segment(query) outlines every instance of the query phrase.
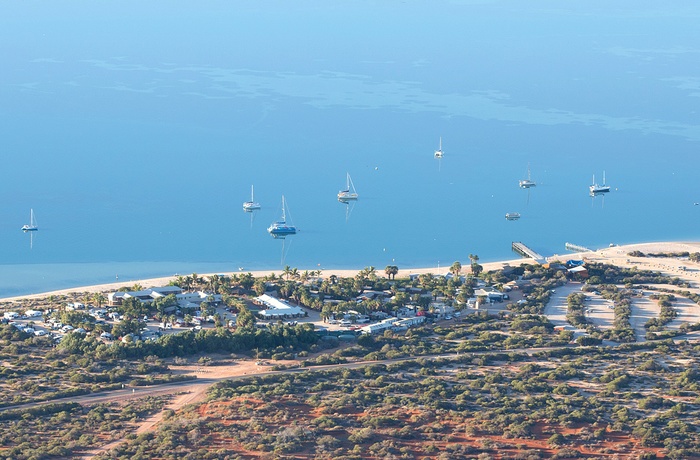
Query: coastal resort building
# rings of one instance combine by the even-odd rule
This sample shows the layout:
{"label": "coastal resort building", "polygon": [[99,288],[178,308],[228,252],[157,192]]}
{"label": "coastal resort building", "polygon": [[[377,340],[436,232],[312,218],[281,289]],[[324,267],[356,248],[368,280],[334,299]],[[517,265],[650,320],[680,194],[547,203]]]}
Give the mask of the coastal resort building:
{"label": "coastal resort building", "polygon": [[259,311],[258,314],[262,319],[267,319],[297,318],[306,316],[306,312],[302,308],[298,307],[266,294],[264,294],[254,299],[256,304],[265,307],[265,309]]}
{"label": "coastal resort building", "polygon": [[108,294],[108,302],[110,306],[117,306],[122,304],[125,299],[136,298],[142,302],[149,303],[153,301],[157,298],[166,296],[170,294],[174,294],[177,295],[182,293],[182,289],[177,286],[167,286],[163,287],[156,287],[139,291],[119,291]]}
{"label": "coastal resort building", "polygon": [[361,333],[373,335],[382,333],[387,330],[398,331],[402,331],[408,329],[409,327],[419,325],[426,321],[426,316],[415,316],[403,319],[389,318],[377,323],[369,324],[364,326],[359,329]]}
{"label": "coastal resort building", "polygon": [[508,299],[508,295],[502,292],[491,290],[481,289],[477,289],[474,294],[476,298],[482,297],[485,298],[488,303],[502,302]]}
{"label": "coastal resort building", "polygon": [[587,269],[582,265],[568,269],[567,273],[570,277],[576,280],[581,281],[586,280],[589,276]]}
{"label": "coastal resort building", "polygon": [[139,291],[119,291],[108,294],[108,301],[110,306],[117,306],[122,304],[126,299],[135,298],[144,303],[150,303],[159,298],[165,297],[171,294],[175,296],[179,307],[184,309],[197,307],[203,302],[209,300],[215,303],[221,302],[223,297],[219,294],[213,294],[201,291],[184,293],[180,287],[176,286],[165,286],[163,287],[156,287]]}

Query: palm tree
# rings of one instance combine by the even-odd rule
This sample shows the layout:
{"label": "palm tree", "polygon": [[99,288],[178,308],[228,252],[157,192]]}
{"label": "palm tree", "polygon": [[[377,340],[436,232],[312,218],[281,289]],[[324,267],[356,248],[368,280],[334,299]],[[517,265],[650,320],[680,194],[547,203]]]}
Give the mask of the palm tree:
{"label": "palm tree", "polygon": [[189,292],[192,288],[193,284],[193,280],[191,275],[188,275],[183,278],[183,283],[179,286],[184,290]]}
{"label": "palm tree", "polygon": [[419,285],[420,287],[425,290],[432,290],[435,285],[435,279],[433,275],[429,274],[422,274],[418,276]]}
{"label": "palm tree", "polygon": [[392,279],[396,280],[395,279],[395,278],[399,271],[399,267],[395,265],[392,265]]}
{"label": "palm tree", "polygon": [[186,281],[184,276],[178,275],[171,283],[183,289],[186,284]]}
{"label": "palm tree", "polygon": [[238,283],[245,289],[248,290],[254,285],[255,279],[251,273],[246,273],[241,275],[240,275],[238,279]]}
{"label": "palm tree", "polygon": [[389,279],[393,278],[395,281],[395,277],[399,270],[397,266],[393,265],[390,265],[386,266],[385,271],[386,274]]}
{"label": "palm tree", "polygon": [[288,265],[284,267],[283,272],[284,277],[288,280],[292,272],[291,267]]}
{"label": "palm tree", "polygon": [[254,283],[253,285],[253,289],[256,293],[259,296],[264,294],[266,290],[266,285],[265,281],[261,279],[257,279]]}
{"label": "palm tree", "polygon": [[218,275],[214,274],[208,278],[207,283],[208,287],[212,290],[214,294],[218,294],[219,287],[221,284],[221,277]]}
{"label": "palm tree", "polygon": [[375,279],[376,277],[376,270],[374,266],[370,266],[366,268],[365,269],[367,278],[371,279]]}
{"label": "palm tree", "polygon": [[93,301],[97,304],[98,308],[102,306],[102,305],[106,299],[103,293],[95,293],[93,296]]}
{"label": "palm tree", "polygon": [[193,272],[191,276],[192,282],[192,288],[194,289],[198,288],[202,280],[197,274]]}
{"label": "palm tree", "polygon": [[459,261],[455,261],[451,266],[449,270],[453,275],[454,277],[458,277],[462,269],[462,265]]}
{"label": "palm tree", "polygon": [[478,264],[479,258],[479,256],[474,254],[469,254],[469,258],[471,262],[471,270],[474,275],[474,276],[478,276],[483,270],[482,266]]}
{"label": "palm tree", "polygon": [[328,305],[324,305],[321,310],[320,315],[321,319],[325,322],[333,316],[333,312],[330,306]]}

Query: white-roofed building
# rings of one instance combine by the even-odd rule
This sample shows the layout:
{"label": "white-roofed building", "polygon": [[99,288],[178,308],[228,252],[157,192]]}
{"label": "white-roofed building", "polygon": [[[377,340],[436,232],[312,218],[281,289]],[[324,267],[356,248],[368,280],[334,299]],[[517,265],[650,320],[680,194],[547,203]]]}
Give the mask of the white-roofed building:
{"label": "white-roofed building", "polygon": [[255,299],[256,302],[266,307],[265,309],[258,312],[259,315],[266,319],[286,318],[306,316],[306,312],[302,308],[298,307],[266,294],[263,294]]}
{"label": "white-roofed building", "polygon": [[376,334],[384,331],[393,327],[395,322],[397,321],[396,318],[388,318],[377,323],[369,324],[360,328],[360,332],[367,334]]}
{"label": "white-roofed building", "polygon": [[402,327],[409,327],[424,323],[427,317],[423,316],[414,316],[416,317],[401,319],[394,322],[395,326]]}
{"label": "white-roofed building", "polygon": [[113,292],[108,294],[108,302],[110,306],[121,305],[124,299],[131,298],[137,298],[141,301],[146,303],[151,302],[157,298],[166,296],[170,294],[181,294],[182,290],[179,286],[165,286],[163,287],[156,287],[139,291],[126,291],[128,292],[121,291]]}
{"label": "white-roofed building", "polygon": [[211,294],[200,291],[197,292],[176,294],[176,298],[179,305],[192,304],[196,304],[198,305],[203,302],[210,298],[211,298],[214,303],[222,302],[222,296],[219,294]]}
{"label": "white-roofed building", "polygon": [[386,319],[379,322],[362,326],[359,330],[365,334],[377,334],[389,329],[396,331],[404,330],[412,326],[415,326],[423,323],[426,321],[426,317],[421,315],[403,319],[391,318]]}
{"label": "white-roofed building", "polygon": [[156,287],[140,291],[118,292],[114,292],[107,295],[110,306],[121,305],[125,299],[132,298],[136,298],[145,303],[150,303],[156,299],[164,297],[171,294],[175,295],[177,301],[180,306],[184,308],[193,304],[197,306],[201,303],[211,298],[214,303],[222,302],[222,296],[219,294],[213,294],[201,291],[183,293],[181,288],[177,286],[165,286],[163,287]]}

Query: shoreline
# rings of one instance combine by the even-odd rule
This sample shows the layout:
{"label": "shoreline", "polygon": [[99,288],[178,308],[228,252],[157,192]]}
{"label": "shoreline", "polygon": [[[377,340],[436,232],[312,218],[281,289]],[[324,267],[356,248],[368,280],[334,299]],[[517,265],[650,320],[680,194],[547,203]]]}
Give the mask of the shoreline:
{"label": "shoreline", "polygon": [[[548,258],[563,260],[584,258],[597,262],[607,262],[613,264],[630,264],[628,253],[636,250],[648,253],[692,252],[700,252],[700,242],[659,242],[637,243],[609,247],[589,252],[554,254]],[[188,274],[171,275],[151,278],[73,287],[38,293],[0,298],[0,302],[9,302],[25,300],[34,300],[52,296],[115,291],[121,287],[137,284],[147,288],[167,285],[172,280],[179,276],[187,276]],[[450,265],[438,267],[399,268],[399,278],[412,274],[446,274],[449,270]],[[486,271],[499,269],[506,265],[517,266],[523,263],[534,263],[533,259],[521,258],[500,261],[480,263]],[[261,270],[232,272],[228,271],[220,271],[197,274],[204,277],[220,274],[230,275],[234,274],[251,273],[255,278],[266,276],[273,273],[278,276],[282,275],[283,270]],[[334,275],[340,277],[353,277],[365,267],[358,269],[321,269],[321,277],[327,277]],[[381,278],[385,276],[383,268],[375,267],[377,275]],[[300,273],[316,270],[316,268],[306,269],[296,267]],[[462,265],[464,270],[468,270],[468,261]]]}

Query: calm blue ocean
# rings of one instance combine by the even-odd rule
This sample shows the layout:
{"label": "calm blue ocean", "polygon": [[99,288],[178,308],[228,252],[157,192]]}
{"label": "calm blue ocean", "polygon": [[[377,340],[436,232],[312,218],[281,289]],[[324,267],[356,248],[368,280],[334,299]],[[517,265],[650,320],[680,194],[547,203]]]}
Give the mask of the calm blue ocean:
{"label": "calm blue ocean", "polygon": [[[304,269],[397,265],[403,268],[463,262],[474,252],[484,261],[512,258],[511,241],[523,241],[544,255],[563,252],[566,241],[595,248],[614,243],[698,239],[700,138],[700,5],[694,2],[521,0],[329,1],[59,2],[4,2],[0,7],[0,149],[3,157],[0,188],[0,297],[112,281],[181,273],[282,268],[285,264]],[[298,234],[283,241],[270,238],[265,228],[278,217],[283,193]],[[336,197],[348,171],[361,197],[349,214]],[[612,192],[593,199],[586,194],[594,173],[600,182],[604,171]],[[251,183],[262,206],[252,221],[240,205],[249,198]],[[20,230],[32,207],[40,230],[31,238]],[[537,186],[528,192],[517,188],[529,165]],[[441,136],[445,155],[440,162],[432,157]],[[505,221],[505,212],[520,212],[519,221]]]}

